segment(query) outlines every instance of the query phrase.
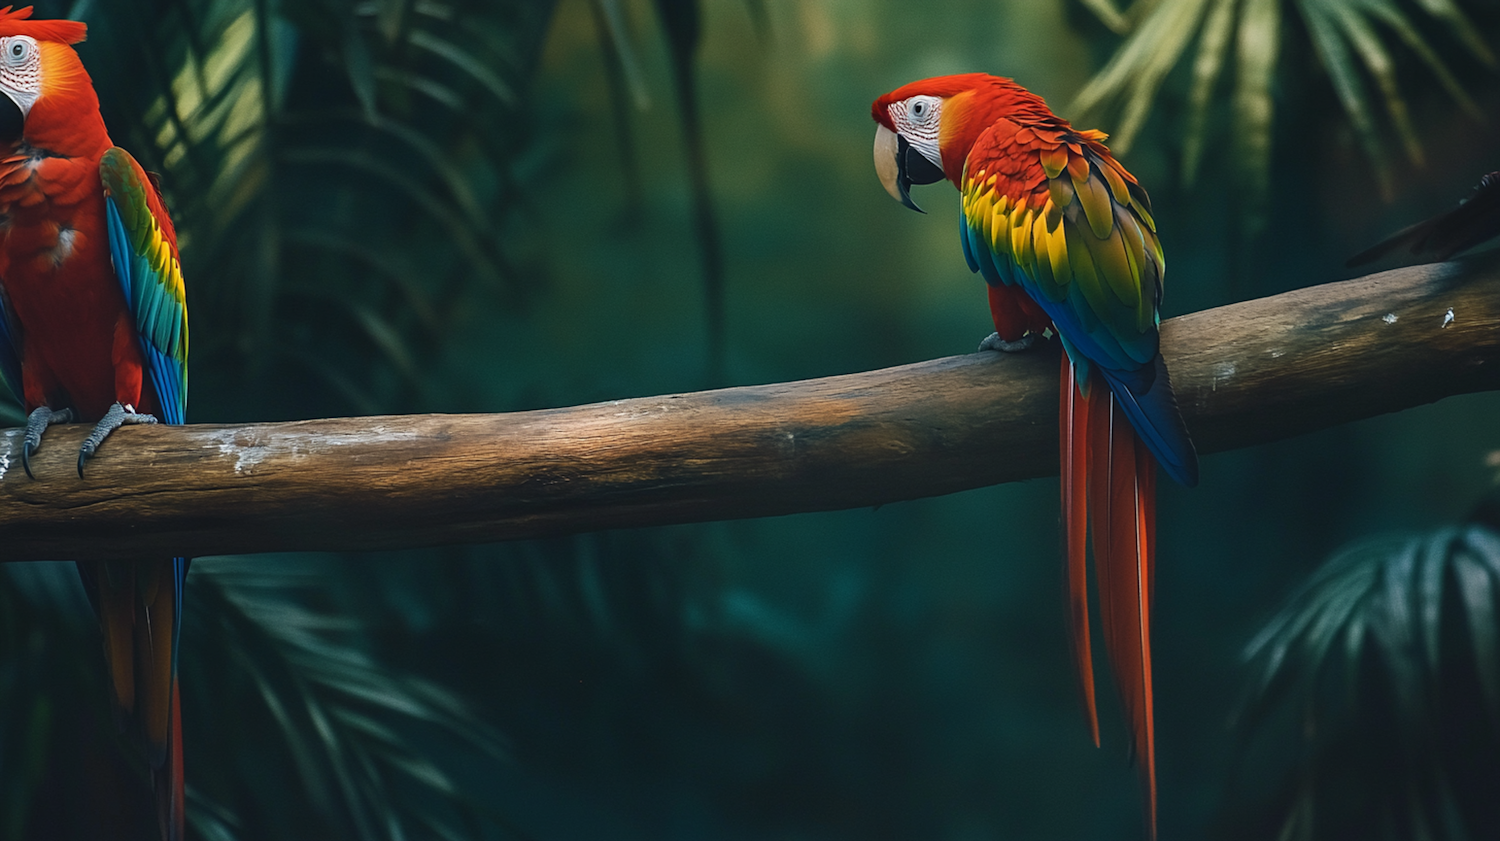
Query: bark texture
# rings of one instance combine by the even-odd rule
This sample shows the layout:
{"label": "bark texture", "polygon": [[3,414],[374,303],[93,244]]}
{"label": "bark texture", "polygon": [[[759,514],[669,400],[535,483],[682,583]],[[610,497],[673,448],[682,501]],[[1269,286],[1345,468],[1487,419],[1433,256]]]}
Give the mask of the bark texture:
{"label": "bark texture", "polygon": [[[123,558],[294,550],[347,550],[506,540],[607,528],[763,516],[874,505],[1057,473],[1057,348],[1046,342],[1022,354],[979,353],[835,377],[507,414],[385,416],[235,426],[125,427],[110,437],[79,480],[74,464],[85,426],[53,427],[33,460],[34,482],[20,468],[21,429],[0,431],[0,560]],[[1253,445],[1457,395],[1500,387],[1500,260],[1483,256],[1455,262],[1406,268],[1182,316],[1163,323],[1162,348],[1189,428],[1201,454]]]}

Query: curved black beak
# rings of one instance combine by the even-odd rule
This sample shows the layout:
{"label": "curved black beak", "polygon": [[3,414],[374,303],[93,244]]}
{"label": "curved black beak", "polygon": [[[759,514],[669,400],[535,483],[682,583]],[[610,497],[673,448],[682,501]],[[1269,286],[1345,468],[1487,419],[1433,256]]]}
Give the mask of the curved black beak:
{"label": "curved black beak", "polygon": [[0,144],[13,145],[19,142],[23,136],[25,117],[20,105],[7,93],[0,96]]}
{"label": "curved black beak", "polygon": [[929,160],[903,136],[878,124],[874,147],[875,167],[884,187],[890,195],[912,210],[924,212],[909,196],[909,187],[914,184],[930,184],[944,179],[945,175],[941,168]]}

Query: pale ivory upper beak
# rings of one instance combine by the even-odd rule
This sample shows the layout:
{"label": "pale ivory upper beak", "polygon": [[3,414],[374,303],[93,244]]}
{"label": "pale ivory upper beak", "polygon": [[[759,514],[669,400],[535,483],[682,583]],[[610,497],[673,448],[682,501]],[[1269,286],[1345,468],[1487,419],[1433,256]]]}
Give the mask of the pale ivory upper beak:
{"label": "pale ivory upper beak", "polygon": [[902,192],[898,183],[899,171],[897,135],[883,125],[877,123],[877,132],[874,142],[874,164],[882,185],[891,196],[903,204],[909,204],[909,200]]}

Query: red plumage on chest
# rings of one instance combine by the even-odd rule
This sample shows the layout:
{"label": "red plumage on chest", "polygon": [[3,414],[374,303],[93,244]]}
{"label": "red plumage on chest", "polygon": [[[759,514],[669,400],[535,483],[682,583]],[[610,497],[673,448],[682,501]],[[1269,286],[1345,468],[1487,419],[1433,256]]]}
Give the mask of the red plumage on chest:
{"label": "red plumage on chest", "polygon": [[143,394],[142,357],[129,311],[111,264],[98,159],[67,157],[23,144],[0,163],[0,278],[19,339],[26,411],[45,404],[54,408],[71,407],[85,420],[96,420],[116,401],[150,412],[156,410],[154,395]]}

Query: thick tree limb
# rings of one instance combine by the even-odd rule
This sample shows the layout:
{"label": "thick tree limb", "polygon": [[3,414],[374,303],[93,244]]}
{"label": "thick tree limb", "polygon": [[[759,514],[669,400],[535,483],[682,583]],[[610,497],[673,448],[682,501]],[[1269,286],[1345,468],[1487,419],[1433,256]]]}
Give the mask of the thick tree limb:
{"label": "thick tree limb", "polygon": [[[38,480],[28,480],[19,464],[20,429],[0,432],[0,560],[140,557],[291,550],[373,549],[524,538],[605,528],[749,517],[875,505],[1056,473],[1057,349],[1043,346],[1023,354],[975,354],[838,377],[510,414],[347,418],[244,426],[128,427],[114,434],[78,480],[73,461],[87,426],[55,427],[33,460]],[[1162,345],[1189,428],[1203,453],[1242,447],[1500,385],[1500,260],[1477,259],[1404,269],[1183,316],[1164,323]]]}

